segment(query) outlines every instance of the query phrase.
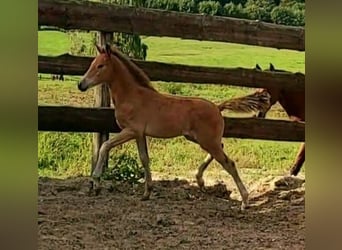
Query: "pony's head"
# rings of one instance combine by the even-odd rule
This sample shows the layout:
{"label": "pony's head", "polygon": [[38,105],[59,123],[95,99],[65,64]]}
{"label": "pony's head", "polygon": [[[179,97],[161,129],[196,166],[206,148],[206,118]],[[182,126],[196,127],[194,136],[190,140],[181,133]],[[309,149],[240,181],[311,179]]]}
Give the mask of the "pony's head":
{"label": "pony's head", "polygon": [[[265,118],[268,111],[275,102],[278,101],[279,97],[279,91],[281,91],[277,88],[258,88],[255,93],[262,94],[266,94],[267,92],[270,96],[270,105],[268,109],[261,111],[258,112],[256,116],[256,117],[261,118]],[[266,69],[263,71],[268,72],[284,72],[286,71],[276,69],[272,63],[269,64],[269,69]],[[259,64],[256,64],[256,65],[254,69],[258,71],[262,71],[262,69]]]}
{"label": "pony's head", "polygon": [[110,82],[112,79],[113,75],[113,70],[111,66],[111,57],[112,51],[110,45],[107,44],[107,45],[103,47],[99,47],[98,45],[95,45],[99,54],[95,57],[86,73],[84,75],[78,84],[78,89],[81,91],[85,91],[90,88],[100,84]]}

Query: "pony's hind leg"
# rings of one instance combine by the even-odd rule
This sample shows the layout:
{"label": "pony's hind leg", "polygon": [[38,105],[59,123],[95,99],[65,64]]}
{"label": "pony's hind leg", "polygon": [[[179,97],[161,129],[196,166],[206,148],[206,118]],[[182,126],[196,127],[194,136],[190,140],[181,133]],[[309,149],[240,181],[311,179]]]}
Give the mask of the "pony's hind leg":
{"label": "pony's hind leg", "polygon": [[248,201],[248,192],[243,183],[239,175],[235,165],[235,162],[232,160],[224,153],[223,148],[217,145],[212,146],[214,147],[207,147],[205,148],[221,165],[233,178],[238,188],[240,194],[242,198],[242,209],[246,208],[249,206]]}
{"label": "pony's hind leg", "polygon": [[149,159],[147,146],[146,142],[146,138],[145,136],[141,136],[136,140],[139,154],[140,159],[144,168],[145,174],[145,188],[143,196],[141,200],[148,200],[150,196],[152,187],[152,178],[150,169],[149,164]]}
{"label": "pony's hind leg", "polygon": [[[203,174],[204,172],[212,161],[213,161],[214,158],[209,154],[208,154],[205,159],[203,163],[199,166],[198,171],[196,175],[196,180],[199,187],[201,191],[205,191],[204,189],[204,185]],[[198,141],[191,136],[187,135],[184,135],[184,137],[188,140],[193,142],[197,144],[199,144]],[[223,147],[223,144],[222,145]]]}
{"label": "pony's hind leg", "polygon": [[205,159],[203,163],[199,166],[198,171],[196,175],[196,177],[197,183],[201,191],[205,191],[204,186],[205,186],[203,178],[203,174],[206,169],[213,160],[214,159],[212,155],[210,154],[208,154]]}
{"label": "pony's hind leg", "polygon": [[297,176],[300,171],[301,168],[305,160],[305,143],[302,143],[297,154],[296,159],[294,164],[290,170],[290,175],[292,175]]}
{"label": "pony's hind leg", "polygon": [[[212,161],[213,161],[214,157],[209,153],[206,157],[204,161],[200,166],[196,175],[196,177],[197,183],[201,190],[202,191],[204,191],[204,186],[203,174],[204,172]],[[224,145],[223,142],[221,145],[223,149]]]}

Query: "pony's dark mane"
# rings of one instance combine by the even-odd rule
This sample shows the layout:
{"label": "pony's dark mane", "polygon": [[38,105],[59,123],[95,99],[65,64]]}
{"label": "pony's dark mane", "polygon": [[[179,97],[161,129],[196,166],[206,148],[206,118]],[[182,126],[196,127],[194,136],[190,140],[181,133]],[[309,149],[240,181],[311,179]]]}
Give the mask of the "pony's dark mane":
{"label": "pony's dark mane", "polygon": [[113,55],[117,57],[125,66],[131,74],[132,74],[136,81],[136,83],[143,87],[156,91],[151,84],[149,78],[142,69],[141,69],[126,56],[122,53],[116,48],[115,47],[111,47],[111,51]]}

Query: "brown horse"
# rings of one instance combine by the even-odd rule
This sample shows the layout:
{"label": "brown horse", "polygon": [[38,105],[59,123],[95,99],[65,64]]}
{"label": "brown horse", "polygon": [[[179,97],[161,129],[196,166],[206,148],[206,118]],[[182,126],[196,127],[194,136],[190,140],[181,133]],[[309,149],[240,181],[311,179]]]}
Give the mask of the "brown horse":
{"label": "brown horse", "polygon": [[117,48],[107,45],[102,48],[96,46],[99,53],[94,59],[78,85],[79,90],[83,91],[102,83],[106,83],[109,87],[116,114],[116,122],[122,130],[114,137],[103,143],[100,149],[98,161],[92,174],[95,191],[100,189],[99,178],[103,172],[104,157],[112,148],[132,140],[136,140],[140,159],[145,170],[145,190],[141,200],[149,199],[152,187],[152,179],[149,164],[149,159],[146,141],[146,136],[158,138],[171,138],[179,136],[183,136],[189,140],[198,144],[209,154],[198,170],[196,177],[199,187],[203,190],[204,186],[203,173],[214,157],[233,178],[242,198],[242,208],[248,207],[248,193],[240,178],[234,162],[224,152],[221,143],[224,130],[224,121],[220,111],[226,109],[241,112],[250,112],[268,108],[269,104],[269,94],[254,95],[233,99],[218,105],[201,98],[182,97],[162,94],[156,91],[151,85],[148,76],[125,55],[120,52]]}
{"label": "brown horse", "polygon": [[[273,105],[278,101],[292,121],[301,121],[305,122],[305,90],[300,91],[294,90],[287,90],[280,88],[269,88],[265,89],[258,89],[255,93],[263,93],[267,92],[271,95],[270,104],[271,104],[269,108],[263,111],[258,111],[257,117],[264,118],[271,107]],[[299,172],[305,160],[305,143],[301,143],[301,145],[297,154],[296,159],[293,165],[290,170],[290,174],[296,176]],[[270,63],[269,69],[264,71],[283,72],[287,71],[275,69],[275,67]],[[256,63],[256,69],[261,71],[261,67]]]}

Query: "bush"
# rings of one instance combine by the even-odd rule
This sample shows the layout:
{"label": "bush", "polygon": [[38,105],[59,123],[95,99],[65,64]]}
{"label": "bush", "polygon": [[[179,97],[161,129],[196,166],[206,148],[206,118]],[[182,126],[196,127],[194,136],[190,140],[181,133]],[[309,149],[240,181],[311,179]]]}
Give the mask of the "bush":
{"label": "bush", "polygon": [[203,1],[198,4],[198,12],[203,14],[214,15],[221,15],[222,11],[222,7],[219,2],[215,1]]}
{"label": "bush", "polygon": [[232,2],[229,3],[224,5],[223,10],[223,15],[231,17],[241,18],[245,18],[246,16],[244,9],[241,3],[237,5]]}
{"label": "bush", "polygon": [[196,13],[197,11],[197,5],[195,0],[179,0],[179,11],[183,12],[192,13]]}
{"label": "bush", "polygon": [[301,4],[305,5],[305,1],[303,0],[280,0],[279,6],[293,6],[295,4]]}
{"label": "bush", "polygon": [[166,2],[167,4],[166,0],[157,0],[159,1],[153,0],[147,0],[147,2],[145,4],[147,8],[160,9],[166,9]]}
{"label": "bush", "polygon": [[179,10],[179,0],[148,0],[147,2],[146,0],[145,6],[148,8],[160,9],[164,10],[177,11]]}
{"label": "bush", "polygon": [[248,0],[245,6],[245,10],[246,14],[249,19],[265,21],[266,22],[271,22],[271,14],[270,14],[273,8],[276,7],[274,0]]}
{"label": "bush", "polygon": [[132,183],[136,183],[141,179],[144,177],[144,169],[140,167],[136,159],[133,157],[127,154],[122,154],[120,155],[116,155],[113,157],[111,157],[110,162],[112,163],[113,167],[108,167],[104,173],[103,175],[103,179],[107,180],[111,180],[122,181]]}
{"label": "bush", "polygon": [[235,4],[235,5],[239,5],[240,4],[244,7],[247,1],[248,0],[231,0],[228,2],[231,2]]}
{"label": "bush", "polygon": [[179,0],[167,0],[166,6],[166,10],[173,11],[179,11]]}
{"label": "bush", "polygon": [[279,24],[297,26],[304,26],[305,24],[305,10],[296,9],[289,7],[285,6],[278,6],[273,9],[271,13],[271,17],[273,22]]}

